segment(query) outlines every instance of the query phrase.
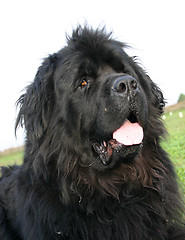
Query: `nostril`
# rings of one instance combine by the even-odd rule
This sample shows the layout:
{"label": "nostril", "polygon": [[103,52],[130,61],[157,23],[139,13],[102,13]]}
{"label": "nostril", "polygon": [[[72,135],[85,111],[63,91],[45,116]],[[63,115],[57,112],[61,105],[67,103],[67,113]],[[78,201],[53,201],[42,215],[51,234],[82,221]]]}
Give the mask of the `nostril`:
{"label": "nostril", "polygon": [[132,80],[130,84],[131,88],[134,90],[138,89],[137,88],[137,82],[134,80]]}
{"label": "nostril", "polygon": [[125,82],[122,78],[118,78],[117,80],[116,78],[116,82],[115,80],[112,87],[112,90],[118,93],[125,93],[127,89],[127,86]]}
{"label": "nostril", "polygon": [[122,93],[126,91],[126,86],[124,82],[121,82],[118,84],[116,89],[118,93]]}

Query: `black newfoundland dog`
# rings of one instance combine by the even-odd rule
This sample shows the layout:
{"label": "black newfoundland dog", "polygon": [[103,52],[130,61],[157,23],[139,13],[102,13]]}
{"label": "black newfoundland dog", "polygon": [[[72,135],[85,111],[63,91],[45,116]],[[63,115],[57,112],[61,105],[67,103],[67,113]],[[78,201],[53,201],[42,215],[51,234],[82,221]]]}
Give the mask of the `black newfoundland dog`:
{"label": "black newfoundland dog", "polygon": [[185,240],[185,229],[183,221],[183,206],[179,193],[173,166],[166,153],[160,146],[160,140],[165,134],[165,129],[161,120],[164,104],[163,96],[160,90],[137,63],[135,58],[129,57],[124,50],[125,44],[112,39],[110,34],[106,34],[104,30],[94,30],[86,26],[82,28],[79,26],[68,39],[68,45],[46,59],[38,70],[34,82],[27,87],[25,94],[19,98],[20,110],[16,125],[25,125],[26,135],[24,162],[22,166],[2,167],[0,186],[0,240],[52,240],[57,239],[68,240]]}

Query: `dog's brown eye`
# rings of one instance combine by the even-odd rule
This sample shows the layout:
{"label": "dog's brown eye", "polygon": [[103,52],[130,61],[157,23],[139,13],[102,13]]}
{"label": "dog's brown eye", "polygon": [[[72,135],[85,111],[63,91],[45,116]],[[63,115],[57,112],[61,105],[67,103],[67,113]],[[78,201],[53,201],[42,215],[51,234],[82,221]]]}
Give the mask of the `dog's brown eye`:
{"label": "dog's brown eye", "polygon": [[87,87],[86,86],[88,85],[88,81],[85,79],[83,79],[81,85],[80,84],[81,88]]}

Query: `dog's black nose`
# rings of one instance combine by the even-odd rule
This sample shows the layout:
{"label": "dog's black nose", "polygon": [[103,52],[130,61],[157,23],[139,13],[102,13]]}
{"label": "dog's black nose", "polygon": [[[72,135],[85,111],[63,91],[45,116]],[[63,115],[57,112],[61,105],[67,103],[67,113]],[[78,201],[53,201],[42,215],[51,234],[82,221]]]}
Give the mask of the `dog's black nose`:
{"label": "dog's black nose", "polygon": [[139,89],[138,88],[137,80],[131,76],[127,75],[123,75],[125,76],[120,76],[114,80],[112,87],[112,90],[120,94],[124,94],[130,92],[134,93],[135,92]]}

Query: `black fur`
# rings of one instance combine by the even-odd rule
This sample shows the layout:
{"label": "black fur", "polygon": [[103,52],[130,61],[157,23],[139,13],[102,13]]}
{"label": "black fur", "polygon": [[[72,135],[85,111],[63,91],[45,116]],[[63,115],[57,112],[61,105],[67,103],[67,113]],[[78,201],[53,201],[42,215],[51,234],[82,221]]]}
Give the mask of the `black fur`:
{"label": "black fur", "polygon": [[[20,109],[16,124],[16,128],[20,124],[25,127],[26,137],[24,161],[22,165],[2,169],[2,174],[0,182],[0,239],[7,240],[52,240],[57,239],[70,240],[185,240],[185,229],[183,221],[183,206],[178,190],[174,168],[165,151],[160,147],[160,139],[165,136],[165,129],[161,120],[164,104],[163,96],[160,90],[146,74],[133,58],[129,57],[124,51],[125,44],[114,40],[103,30],[93,30],[87,27],[78,27],[68,39],[68,44],[57,53],[47,57],[39,69],[33,82],[19,99]],[[128,147],[119,144],[112,139],[112,135],[130,115],[144,128],[144,143]],[[116,82],[127,80],[129,84],[122,82],[119,86]]]}

